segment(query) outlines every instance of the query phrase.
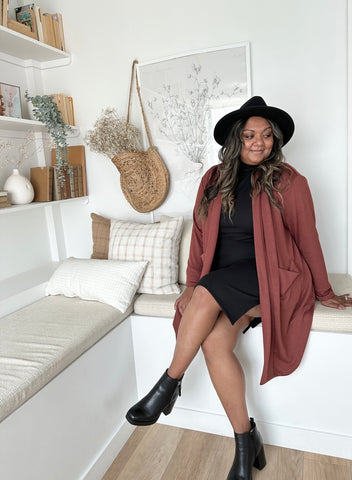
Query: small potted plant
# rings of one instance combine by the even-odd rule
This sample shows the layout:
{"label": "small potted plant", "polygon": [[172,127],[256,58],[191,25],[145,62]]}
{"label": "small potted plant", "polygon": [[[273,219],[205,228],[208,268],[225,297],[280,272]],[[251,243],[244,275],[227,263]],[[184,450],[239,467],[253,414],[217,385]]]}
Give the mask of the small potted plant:
{"label": "small potted plant", "polygon": [[68,148],[67,135],[70,130],[72,130],[70,126],[66,125],[62,119],[61,114],[53,97],[49,95],[38,95],[33,97],[28,94],[28,91],[25,92],[25,99],[33,105],[33,116],[45,125],[50,135],[52,141],[52,145],[55,149],[56,161],[56,167],[59,180],[62,184],[65,180],[64,171],[68,164]]}

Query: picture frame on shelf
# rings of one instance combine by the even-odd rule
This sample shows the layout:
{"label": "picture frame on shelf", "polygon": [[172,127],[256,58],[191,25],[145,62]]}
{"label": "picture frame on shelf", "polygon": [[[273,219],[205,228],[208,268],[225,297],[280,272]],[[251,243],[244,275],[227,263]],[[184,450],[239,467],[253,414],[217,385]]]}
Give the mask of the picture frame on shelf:
{"label": "picture frame on shelf", "polygon": [[22,111],[20,90],[19,86],[12,85],[0,82],[0,92],[2,105],[2,109],[4,113],[2,115],[9,117],[16,118],[22,118]]}

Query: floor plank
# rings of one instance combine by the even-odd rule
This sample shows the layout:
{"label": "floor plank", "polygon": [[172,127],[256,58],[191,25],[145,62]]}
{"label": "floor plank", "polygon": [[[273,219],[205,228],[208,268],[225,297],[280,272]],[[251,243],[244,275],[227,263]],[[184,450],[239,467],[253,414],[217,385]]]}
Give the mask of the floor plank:
{"label": "floor plank", "polygon": [[[126,444],[104,476],[102,480],[225,480],[233,462],[235,444],[232,438],[163,425],[157,424],[149,427],[137,427]],[[267,461],[266,467],[261,471],[253,469],[253,480],[352,480],[352,461],[339,458],[320,455],[266,445],[265,450]]]}
{"label": "floor plank", "polygon": [[334,464],[329,464],[325,462],[314,461],[310,460],[305,460],[304,465],[304,480],[351,480],[351,471],[349,466],[340,465]]}

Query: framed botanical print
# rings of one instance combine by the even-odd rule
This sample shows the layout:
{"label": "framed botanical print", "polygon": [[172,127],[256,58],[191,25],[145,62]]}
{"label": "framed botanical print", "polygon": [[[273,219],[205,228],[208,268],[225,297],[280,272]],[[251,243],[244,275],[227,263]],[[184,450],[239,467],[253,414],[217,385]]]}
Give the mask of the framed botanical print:
{"label": "framed botanical print", "polygon": [[3,115],[9,117],[22,118],[21,98],[20,93],[20,87],[0,82],[0,99],[2,107]]}

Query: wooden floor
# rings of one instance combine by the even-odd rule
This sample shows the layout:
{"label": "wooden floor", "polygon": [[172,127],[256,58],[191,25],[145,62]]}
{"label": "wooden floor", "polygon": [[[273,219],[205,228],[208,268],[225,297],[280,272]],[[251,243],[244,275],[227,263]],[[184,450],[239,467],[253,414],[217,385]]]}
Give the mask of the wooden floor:
{"label": "wooden floor", "polygon": [[[231,438],[157,424],[150,427],[137,427],[136,429],[103,478],[103,480],[226,480],[229,471],[233,461],[234,453],[234,442]],[[270,446],[265,446],[267,466],[261,471],[253,469],[253,480],[352,480],[352,461],[288,449]]]}

